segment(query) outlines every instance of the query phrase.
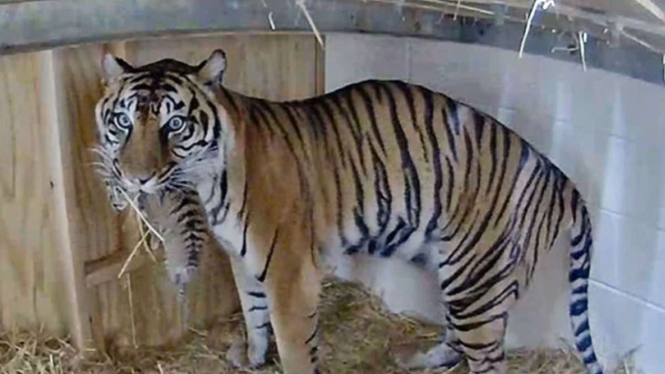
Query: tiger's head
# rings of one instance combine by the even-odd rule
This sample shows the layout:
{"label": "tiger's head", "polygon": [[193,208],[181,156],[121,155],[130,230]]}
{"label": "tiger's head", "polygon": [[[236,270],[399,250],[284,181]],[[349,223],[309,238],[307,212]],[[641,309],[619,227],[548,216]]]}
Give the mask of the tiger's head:
{"label": "tiger's head", "polygon": [[166,59],[136,68],[121,59],[110,54],[105,55],[102,61],[104,75],[105,93],[96,105],[95,115],[99,138],[98,143],[94,150],[99,156],[98,171],[106,186],[113,207],[119,211],[127,206],[127,197],[134,197],[141,193],[153,193],[165,189],[178,189],[190,186],[202,166],[217,155],[221,126],[219,113],[221,109],[216,100],[213,89],[220,85],[226,66],[226,59],[223,51],[215,50],[210,57],[195,67],[176,60]]}

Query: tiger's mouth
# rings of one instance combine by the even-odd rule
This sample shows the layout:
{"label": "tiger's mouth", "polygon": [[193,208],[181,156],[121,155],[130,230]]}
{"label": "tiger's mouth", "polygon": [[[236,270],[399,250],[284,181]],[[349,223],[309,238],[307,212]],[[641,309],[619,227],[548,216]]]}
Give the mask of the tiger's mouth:
{"label": "tiger's mouth", "polygon": [[108,197],[114,209],[119,212],[125,210],[130,203],[128,199],[135,203],[139,201],[147,195],[187,190],[195,187],[195,176],[190,172],[182,168],[180,164],[174,162],[167,165],[158,172],[154,172],[151,177],[142,179],[134,177],[125,172],[119,167],[111,173],[102,170],[102,178],[106,187]]}
{"label": "tiger's mouth", "polygon": [[171,189],[173,184],[172,177],[177,165],[168,165],[161,171],[152,173],[151,177],[142,179],[131,176],[124,172],[118,162],[114,157],[106,162],[102,159],[100,162],[96,163],[96,172],[101,178],[105,186],[107,196],[111,205],[116,212],[124,211],[127,207],[133,203],[137,204],[144,195],[160,193],[160,191]]}
{"label": "tiger's mouth", "polygon": [[114,209],[119,212],[125,209],[129,204],[128,200],[137,201],[141,195],[168,192],[189,190],[194,189],[199,178],[212,170],[210,163],[216,160],[219,150],[218,146],[214,145],[202,151],[178,161],[170,161],[159,169],[152,172],[149,177],[142,179],[130,174],[124,170],[117,156],[110,151],[101,146],[93,148],[92,152],[98,156],[98,161],[93,163],[98,175],[105,184],[109,200]]}

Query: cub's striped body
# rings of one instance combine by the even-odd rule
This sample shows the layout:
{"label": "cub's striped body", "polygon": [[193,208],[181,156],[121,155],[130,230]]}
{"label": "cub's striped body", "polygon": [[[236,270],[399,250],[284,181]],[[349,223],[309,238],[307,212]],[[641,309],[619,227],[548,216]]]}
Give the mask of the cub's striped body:
{"label": "cub's striped body", "polygon": [[184,188],[180,189],[172,189],[168,188],[151,195],[142,195],[139,200],[141,208],[146,212],[147,219],[159,230],[164,240],[163,245],[167,272],[171,280],[178,288],[180,300],[184,298],[186,289],[198,268],[203,250],[216,250],[218,246],[209,226],[203,206],[196,190]]}
{"label": "cub's striped body", "polygon": [[[323,257],[333,251],[399,257],[437,273],[441,283],[440,297],[447,307],[446,336],[441,344],[400,364],[410,367],[451,365],[466,357],[472,373],[506,373],[503,340],[509,309],[524,292],[540,258],[561,235],[570,242],[571,317],[577,345],[589,374],[601,374],[592,346],[587,315],[587,289],[592,238],[589,217],[582,198],[569,179],[545,157],[517,135],[487,115],[428,89],[396,81],[365,81],[313,99],[279,103],[243,96],[223,88],[220,83],[226,65],[220,50],[196,68],[169,59],[137,69],[109,56],[104,63],[111,80],[107,94],[97,107],[100,132],[108,136],[110,129],[126,127],[120,140],[101,137],[105,155],[112,160],[113,184],[148,193],[164,188],[179,188],[189,183],[197,189],[216,237],[230,254],[247,325],[247,349],[233,347],[229,357],[239,365],[257,366],[264,362],[271,324],[285,373],[317,373],[317,307]],[[132,134],[139,132],[152,150],[132,146]],[[174,118],[181,118],[185,125],[173,126]],[[124,115],[130,118],[126,126],[118,123]]]}

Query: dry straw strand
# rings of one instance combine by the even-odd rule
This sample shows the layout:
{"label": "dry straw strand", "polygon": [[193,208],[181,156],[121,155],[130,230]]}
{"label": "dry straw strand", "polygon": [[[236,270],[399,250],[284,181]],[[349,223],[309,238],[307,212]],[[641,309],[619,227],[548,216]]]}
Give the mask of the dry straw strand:
{"label": "dry straw strand", "polygon": [[137,205],[132,200],[124,189],[120,188],[117,189],[123,194],[123,195],[138,216],[145,224],[153,234],[163,242],[164,242],[164,239],[162,235],[149,223],[147,219],[141,212]]}
{"label": "dry straw strand", "polygon": [[528,14],[528,18],[526,24],[525,29],[520,45],[519,54],[519,58],[522,58],[525,45],[528,35],[530,31],[532,22],[535,15],[539,7],[542,7],[543,11],[547,9],[555,4],[553,0],[534,0],[533,6]]}
{"label": "dry straw strand", "polygon": [[118,275],[118,279],[120,279],[124,274],[128,266],[129,265],[141,246],[145,241],[150,233],[146,232],[135,246],[126,260],[121,268],[121,269]]}
{"label": "dry straw strand", "polygon": [[461,0],[457,0],[454,13],[453,20],[457,20],[461,3]]}
{"label": "dry straw strand", "polygon": [[583,70],[587,72],[586,55],[585,46],[587,39],[587,34],[584,32],[580,31],[579,33],[578,31],[578,35],[580,50],[581,59],[583,66]]}
{"label": "dry straw strand", "polygon": [[131,274],[127,274],[127,282],[128,298],[130,309],[130,318],[132,338],[132,341],[134,348],[138,348],[137,340],[136,335],[136,328],[134,314],[134,309],[132,291]]}
{"label": "dry straw strand", "polygon": [[324,43],[321,35],[318,30],[318,29],[311,16],[305,4],[305,0],[296,0],[296,5],[301,9],[307,20],[316,38],[322,49],[326,50],[325,49]]}
{"label": "dry straw strand", "polygon": [[[149,256],[153,262],[153,263],[157,263],[157,260],[153,252],[148,243],[148,240],[144,240],[143,243],[143,247],[145,251]],[[138,216],[136,216],[137,222],[138,227],[140,236],[142,237],[146,234],[143,223]]]}

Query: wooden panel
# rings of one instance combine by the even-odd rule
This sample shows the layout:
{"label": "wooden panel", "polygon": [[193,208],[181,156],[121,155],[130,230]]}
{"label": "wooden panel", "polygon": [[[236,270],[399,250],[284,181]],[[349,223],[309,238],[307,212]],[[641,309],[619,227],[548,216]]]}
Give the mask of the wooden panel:
{"label": "wooden panel", "polygon": [[142,64],[168,57],[177,58],[192,64],[197,64],[209,56],[214,49],[221,48],[227,53],[228,69],[224,77],[224,86],[245,94],[273,100],[298,99],[306,98],[316,94],[316,39],[310,35],[248,35],[230,34],[221,36],[157,39],[128,43],[127,52],[135,58],[130,62]]}
{"label": "wooden panel", "polygon": [[87,45],[36,54],[15,55],[0,58],[0,166],[0,289],[0,313],[2,326],[35,327],[42,324],[55,333],[70,333],[77,343],[104,347],[107,342],[120,345],[161,345],[179,338],[189,326],[199,326],[230,313],[239,306],[228,260],[217,247],[204,250],[201,273],[190,288],[186,305],[176,303],[176,293],[160,263],[153,263],[142,251],[124,277],[118,281],[117,271],[138,239],[135,217],[115,214],[110,208],[103,189],[90,166],[95,159],[88,149],[95,143],[94,106],[102,91],[99,63],[105,50],[110,50],[132,62],[142,63],[173,56],[195,64],[205,58],[216,48],[226,49],[229,59],[229,69],[225,81],[228,86],[244,93],[277,100],[304,98],[321,92],[323,79],[321,51],[312,36],[238,36],[224,36],[141,41],[108,45]]}
{"label": "wooden panel", "polygon": [[[138,240],[136,220],[127,214],[117,215],[110,208],[103,188],[90,166],[95,157],[88,151],[96,142],[96,131],[94,121],[94,106],[102,92],[99,64],[105,49],[112,49],[115,53],[122,54],[123,45],[105,46],[89,45],[59,50],[55,53],[63,159],[67,189],[66,198],[72,245],[86,262],[93,264],[93,272],[95,263],[115,260],[121,264]],[[194,282],[189,308],[184,309],[175,301],[175,291],[165,275],[161,264],[147,263],[141,252],[123,279],[117,280],[118,268],[105,268],[104,282],[92,283],[86,294],[88,313],[95,345],[102,348],[107,343],[122,345],[157,345],[167,343],[181,336],[188,327],[183,322],[183,310],[189,310],[192,324],[200,324],[231,313],[237,306],[237,298],[227,259],[218,255],[215,263],[216,267],[214,273],[207,267],[201,273],[206,282]]]}
{"label": "wooden panel", "polygon": [[[96,136],[94,120],[94,106],[101,93],[102,89],[98,67],[103,51],[102,46],[88,46],[79,48],[71,48],[55,51],[54,59],[59,128],[65,190],[65,205],[69,224],[70,242],[78,265],[83,261],[98,259],[123,248],[121,221],[109,208],[104,191],[93,174],[91,163],[95,160],[89,149],[94,143]],[[97,347],[103,347],[106,329],[102,322],[102,300],[115,299],[120,292],[115,286],[103,285],[105,292],[107,287],[115,291],[110,294],[86,289],[82,290],[85,305],[83,321],[89,321],[91,332]]]}
{"label": "wooden panel", "polygon": [[17,327],[34,328],[43,325],[51,332],[59,334],[66,333],[70,309],[65,267],[60,255],[64,253],[56,191],[61,188],[51,162],[56,151],[51,132],[53,113],[49,113],[48,103],[54,101],[51,78],[50,52],[0,57],[0,292],[1,328]]}
{"label": "wooden panel", "polygon": [[[315,66],[315,89],[316,95],[321,95],[325,93],[325,52],[322,46],[318,43],[314,45],[316,49]],[[326,43],[326,36],[323,36],[324,44]]]}
{"label": "wooden panel", "polygon": [[321,81],[320,51],[317,57],[315,39],[310,36],[236,36],[227,35],[201,38],[160,39],[102,46],[88,45],[58,50],[54,54],[64,175],[66,187],[66,207],[72,246],[86,263],[86,307],[96,346],[102,347],[108,342],[119,345],[159,345],[171,342],[178,338],[191,326],[199,326],[230,313],[239,306],[228,260],[217,247],[204,251],[201,272],[191,286],[186,305],[177,304],[175,288],[170,284],[161,263],[152,262],[143,252],[139,253],[124,277],[118,280],[116,275],[125,258],[138,240],[135,217],[115,214],[109,207],[105,194],[90,165],[94,158],[88,150],[95,142],[94,105],[101,94],[99,63],[105,50],[110,50],[133,63],[140,64],[167,57],[178,58],[194,64],[208,57],[215,48],[224,48],[229,59],[229,70],[224,80],[228,86],[241,92],[271,99],[305,98],[317,94],[317,80]]}

